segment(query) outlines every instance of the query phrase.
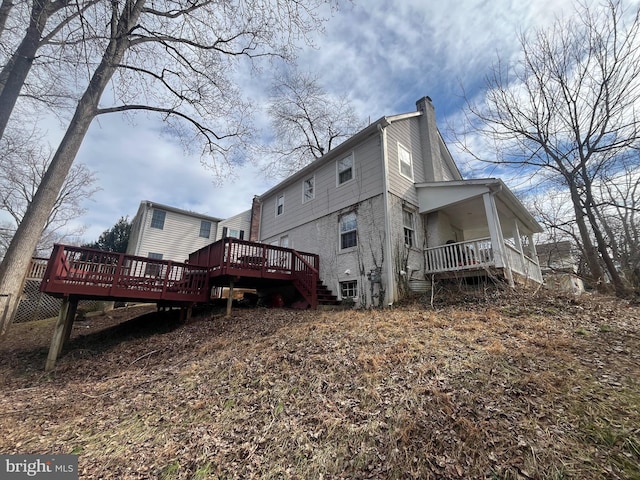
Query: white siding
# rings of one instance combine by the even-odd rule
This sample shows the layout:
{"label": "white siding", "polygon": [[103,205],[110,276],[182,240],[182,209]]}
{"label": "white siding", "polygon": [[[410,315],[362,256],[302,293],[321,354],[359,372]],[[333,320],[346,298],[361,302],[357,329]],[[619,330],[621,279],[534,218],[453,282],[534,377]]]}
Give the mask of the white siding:
{"label": "white siding", "polygon": [[[170,260],[182,262],[186,260],[190,253],[213,242],[217,232],[217,222],[204,218],[176,212],[158,207],[151,207],[143,205],[134,219],[134,224],[140,224],[134,229],[140,233],[131,237],[127,252],[131,254],[146,257],[150,253],[162,254],[164,260]],[[155,208],[166,212],[164,225],[162,229],[150,227]],[[209,238],[199,237],[202,220],[211,222],[211,229]]]}
{"label": "white siding", "polygon": [[222,238],[223,230],[225,227],[229,230],[235,230],[244,232],[244,240],[249,238],[250,225],[251,217],[251,210],[247,210],[239,214],[224,220],[219,223],[217,231],[216,240],[220,240]]}

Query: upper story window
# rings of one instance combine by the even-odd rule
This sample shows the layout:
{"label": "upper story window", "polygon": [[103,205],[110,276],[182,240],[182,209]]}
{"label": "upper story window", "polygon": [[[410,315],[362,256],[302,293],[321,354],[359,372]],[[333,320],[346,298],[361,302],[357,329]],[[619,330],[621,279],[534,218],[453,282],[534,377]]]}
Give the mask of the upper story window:
{"label": "upper story window", "polygon": [[153,228],[163,229],[165,221],[166,213],[165,211],[161,210],[154,209],[151,221],[151,225],[149,225]]}
{"label": "upper story window", "polygon": [[200,228],[199,237],[208,238],[210,238],[211,230],[211,222],[202,220],[201,223]]}
{"label": "upper story window", "polygon": [[398,143],[398,156],[400,173],[404,176],[412,180],[413,180],[413,174],[412,157],[410,151]]}
{"label": "upper story window", "polygon": [[311,176],[303,181],[303,200],[302,198],[303,203],[314,199],[315,195],[315,177]]}
{"label": "upper story window", "polygon": [[340,248],[345,249],[357,246],[357,217],[355,212],[350,212],[340,217]]}
{"label": "upper story window", "polygon": [[276,216],[283,214],[284,210],[284,194],[282,194],[277,197],[276,206]]}
{"label": "upper story window", "polygon": [[414,246],[415,239],[414,220],[414,216],[413,212],[403,209],[403,217],[404,237],[404,241],[406,246],[410,247]]}
{"label": "upper story window", "polygon": [[353,153],[348,156],[343,158],[337,162],[338,185],[341,185],[353,179]]}

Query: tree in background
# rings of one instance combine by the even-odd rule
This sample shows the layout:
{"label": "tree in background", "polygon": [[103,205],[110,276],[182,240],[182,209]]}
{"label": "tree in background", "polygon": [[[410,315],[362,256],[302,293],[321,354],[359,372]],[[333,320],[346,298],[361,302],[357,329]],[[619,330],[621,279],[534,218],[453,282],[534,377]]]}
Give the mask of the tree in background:
{"label": "tree in background", "polygon": [[[10,129],[0,141],[0,210],[6,211],[12,219],[0,224],[0,257],[1,259],[37,190],[50,162],[51,152],[40,144],[36,133]],[[69,228],[70,222],[87,211],[81,205],[97,191],[95,174],[82,164],[76,164],[71,169],[55,201],[33,254],[40,256],[47,256],[53,244],[72,237],[77,237],[83,233],[83,227]]]}
{"label": "tree in background", "polygon": [[321,87],[317,77],[292,71],[277,76],[272,87],[268,111],[271,122],[272,141],[265,148],[266,157],[271,159],[264,170],[275,176],[288,176],[320,157],[365,126],[363,121],[359,120],[352,105],[345,96],[334,97]]}
{"label": "tree in background", "polygon": [[[241,155],[251,131],[248,121],[251,104],[245,101],[234,81],[234,74],[242,60],[254,63],[263,58],[276,58],[292,62],[297,43],[322,26],[324,0],[268,0],[263,2],[190,0],[124,0],[117,2],[42,2],[34,0],[25,4],[46,8],[48,4],[82,6],[75,10],[60,10],[60,27],[46,32],[38,23],[32,36],[30,25],[16,52],[28,41],[36,40],[53,48],[52,61],[41,71],[49,71],[59,65],[72,70],[59,78],[69,81],[67,86],[84,85],[71,98],[74,109],[66,131],[0,265],[0,293],[10,313],[0,327],[0,336],[4,336],[11,321],[20,295],[20,288],[34,248],[93,119],[101,114],[140,111],[158,114],[169,123],[173,133],[187,145],[200,145],[203,157],[216,171],[231,166]],[[11,82],[2,77],[2,92],[11,96],[25,86],[23,71],[28,67],[28,77],[38,78],[35,64],[22,65],[18,55],[11,55],[8,78],[16,72],[17,81]],[[102,98],[107,85],[111,85],[112,95]],[[32,12],[31,21],[36,23],[40,17]]]}
{"label": "tree in background", "polygon": [[128,217],[121,217],[115,225],[101,234],[96,242],[83,245],[81,246],[88,248],[92,248],[110,252],[125,253],[127,248],[131,227],[131,222],[128,221]]}
{"label": "tree in background", "polygon": [[620,0],[609,0],[606,4],[591,8],[585,4],[578,4],[575,16],[565,20],[559,20],[549,29],[520,35],[521,56],[515,64],[497,63],[487,80],[485,93],[479,104],[468,100],[467,109],[468,131],[486,138],[497,163],[516,168],[525,175],[533,174],[550,184],[561,185],[567,191],[580,244],[594,282],[603,284],[607,276],[620,296],[628,295],[627,286],[619,272],[610,247],[611,242],[604,224],[603,204],[598,197],[598,185],[604,185],[607,176],[616,176],[630,160],[629,152],[640,147],[640,47],[640,7],[633,12],[624,10]]}

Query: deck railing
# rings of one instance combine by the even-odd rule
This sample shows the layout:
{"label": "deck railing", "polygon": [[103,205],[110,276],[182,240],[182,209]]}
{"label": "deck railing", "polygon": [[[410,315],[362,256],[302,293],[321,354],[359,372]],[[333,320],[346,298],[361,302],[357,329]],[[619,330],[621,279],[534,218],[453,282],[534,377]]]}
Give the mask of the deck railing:
{"label": "deck railing", "polygon": [[318,270],[319,256],[315,254],[300,252],[284,247],[259,243],[233,238],[226,238],[204,247],[190,254],[188,261],[189,265],[206,266],[213,272],[223,268],[225,274],[232,274],[236,270],[262,272],[267,277],[279,274],[290,275],[301,269],[300,265],[296,265],[295,260],[303,259],[309,267]]}
{"label": "deck railing", "polygon": [[43,279],[48,263],[48,258],[34,257],[31,260],[29,268],[26,279]]}
{"label": "deck railing", "polygon": [[225,238],[191,253],[188,260],[190,265],[206,266],[209,270],[211,276],[233,275],[290,280],[314,309],[317,304],[316,288],[318,279],[319,256],[315,254],[300,252],[288,248],[232,238]]}
{"label": "deck railing", "polygon": [[41,285],[41,290],[48,293],[122,297],[131,298],[186,301],[199,299],[204,301],[208,298],[207,269],[168,260],[161,260],[64,245],[55,245]]}

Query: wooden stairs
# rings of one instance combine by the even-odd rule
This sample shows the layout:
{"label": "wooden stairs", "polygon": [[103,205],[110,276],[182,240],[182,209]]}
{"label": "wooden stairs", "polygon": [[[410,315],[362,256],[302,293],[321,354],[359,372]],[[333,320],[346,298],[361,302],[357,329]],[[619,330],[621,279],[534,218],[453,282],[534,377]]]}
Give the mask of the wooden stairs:
{"label": "wooden stairs", "polygon": [[[322,281],[318,279],[316,285],[317,307],[328,306],[335,306],[340,305],[340,301],[337,298]],[[292,304],[292,307],[296,309],[308,309],[311,305],[306,299],[302,299]]]}

